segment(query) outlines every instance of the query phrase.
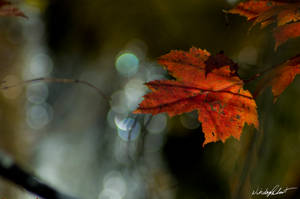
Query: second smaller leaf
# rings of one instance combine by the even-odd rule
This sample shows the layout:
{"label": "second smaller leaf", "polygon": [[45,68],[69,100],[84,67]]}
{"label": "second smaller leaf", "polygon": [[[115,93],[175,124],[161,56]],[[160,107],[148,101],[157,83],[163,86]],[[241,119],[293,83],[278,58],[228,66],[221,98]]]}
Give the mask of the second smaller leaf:
{"label": "second smaller leaf", "polygon": [[272,92],[274,97],[274,101],[273,102],[275,103],[280,94],[287,88],[287,86],[291,84],[297,74],[300,74],[300,55],[297,55],[284,63],[276,67],[270,72],[265,76],[262,79],[258,84],[257,88],[255,92],[254,96],[256,96],[262,92],[267,86],[271,86],[272,88]]}

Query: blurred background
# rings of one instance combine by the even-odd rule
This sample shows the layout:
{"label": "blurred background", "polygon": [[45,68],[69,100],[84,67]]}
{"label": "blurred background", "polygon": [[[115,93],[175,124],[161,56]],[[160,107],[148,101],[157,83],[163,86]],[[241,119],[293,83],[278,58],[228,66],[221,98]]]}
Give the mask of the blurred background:
{"label": "blurred background", "polygon": [[[269,88],[257,100],[261,128],[258,132],[252,126],[246,126],[239,142],[232,138],[223,143],[219,142],[209,144],[202,148],[204,137],[195,112],[185,114],[171,118],[164,114],[160,114],[153,117],[131,114],[148,90],[142,83],[152,80],[170,78],[156,62],[156,58],[174,49],[188,50],[192,46],[205,49],[214,54],[222,50],[240,65],[240,75],[245,78],[278,64],[299,53],[300,39],[293,39],[284,44],[275,52],[272,34],[272,25],[262,31],[256,26],[252,31],[248,31],[251,24],[242,17],[223,14],[223,9],[229,9],[238,2],[234,0],[163,0],[138,1],[134,0],[30,0],[11,1],[27,15],[28,19],[12,17],[0,17],[0,77],[8,86],[24,80],[42,77],[67,78],[85,80],[96,86],[112,100],[107,101],[94,90],[81,84],[64,84],[43,82],[33,83],[2,91],[0,98],[0,149],[11,155],[26,169],[40,177],[43,181],[61,191],[81,198],[92,199],[157,199],[251,198],[251,191],[260,188],[271,188],[277,185],[284,187],[300,187],[300,124],[300,78],[296,79],[280,97],[276,104],[272,104],[272,95]],[[4,179],[0,177],[0,198],[13,199],[31,199],[36,197]],[[300,190],[292,190],[281,198],[300,198]],[[256,81],[247,87],[252,91]]]}

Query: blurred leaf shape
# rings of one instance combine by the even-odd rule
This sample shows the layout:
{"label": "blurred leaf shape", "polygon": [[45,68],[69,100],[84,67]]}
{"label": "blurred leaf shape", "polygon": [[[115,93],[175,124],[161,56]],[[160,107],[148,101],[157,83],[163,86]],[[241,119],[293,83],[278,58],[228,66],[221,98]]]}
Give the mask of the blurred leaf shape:
{"label": "blurred leaf shape", "polygon": [[300,20],[300,1],[290,0],[248,0],[248,1],[237,4],[234,8],[224,12],[234,14],[238,14],[247,17],[247,21],[254,21],[250,29],[257,24],[261,24],[261,28],[263,28],[270,24],[277,22],[277,27],[274,31],[274,35],[276,43],[275,44],[275,50],[282,44],[291,38],[300,37],[300,32],[299,23],[295,23]]}
{"label": "blurred leaf shape", "polygon": [[290,59],[284,63],[274,68],[261,79],[256,89],[254,96],[256,96],[268,86],[272,86],[272,91],[274,98],[274,103],[276,102],[278,97],[287,87],[287,86],[291,84],[297,74],[300,74],[300,54]]}
{"label": "blurred leaf shape", "polygon": [[17,16],[27,18],[27,17],[24,13],[14,6],[9,2],[5,0],[0,0],[0,16]]}
{"label": "blurred leaf shape", "polygon": [[258,119],[255,101],[249,91],[243,89],[244,82],[236,75],[233,75],[230,65],[226,63],[221,67],[217,67],[213,69],[206,76],[206,66],[205,62],[211,57],[217,57],[211,55],[208,51],[195,48],[191,48],[188,52],[175,50],[159,58],[158,62],[168,70],[169,74],[176,78],[176,80],[157,80],[145,83],[152,92],[145,95],[144,99],[134,113],[148,113],[154,115],[165,111],[169,116],[190,112],[194,110],[198,110],[198,119],[202,124],[202,128],[205,138],[203,145],[221,140],[223,142],[232,135],[235,139],[239,139],[245,123],[252,124],[258,129]]}

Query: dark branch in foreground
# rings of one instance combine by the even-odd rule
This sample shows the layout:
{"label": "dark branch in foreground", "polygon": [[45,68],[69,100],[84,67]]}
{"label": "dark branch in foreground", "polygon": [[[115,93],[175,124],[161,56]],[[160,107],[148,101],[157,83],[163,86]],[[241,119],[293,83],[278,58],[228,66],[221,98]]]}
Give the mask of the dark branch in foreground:
{"label": "dark branch in foreground", "polygon": [[76,199],[76,198],[65,194],[58,191],[42,182],[35,176],[26,171],[16,164],[11,157],[4,153],[0,151],[0,176],[22,187],[28,191],[36,195],[41,198],[48,199]]}

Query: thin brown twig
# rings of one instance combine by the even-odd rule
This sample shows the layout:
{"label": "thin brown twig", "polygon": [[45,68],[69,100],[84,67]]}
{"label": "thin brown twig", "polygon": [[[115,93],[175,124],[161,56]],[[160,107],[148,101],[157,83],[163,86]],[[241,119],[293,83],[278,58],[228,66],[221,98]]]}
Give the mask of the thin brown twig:
{"label": "thin brown twig", "polygon": [[149,133],[146,128],[147,128],[147,127],[150,123],[153,117],[153,115],[150,115],[147,121],[146,121],[142,127],[141,131],[142,135],[141,134],[140,142],[138,146],[138,156],[139,160],[144,154],[145,150],[145,144],[148,133]]}
{"label": "thin brown twig", "polygon": [[130,155],[130,146],[132,133],[138,122],[137,120],[139,119],[136,117],[134,119],[134,123],[132,124],[128,133],[127,147],[127,151],[128,159],[131,160],[132,160],[131,156]]}
{"label": "thin brown twig", "polygon": [[[109,104],[110,98],[104,94],[104,92],[94,85],[88,82],[89,81],[75,79],[63,78],[58,78],[44,77],[40,77],[42,78],[37,78],[23,81],[12,85],[0,87],[0,89],[5,90],[16,87],[25,85],[26,84],[38,82],[42,82],[57,83],[76,83],[85,85],[97,91],[100,96],[104,98],[107,103]],[[6,83],[5,81],[1,81],[0,84],[2,84]]]}
{"label": "thin brown twig", "polygon": [[270,67],[268,68],[259,73],[254,74],[253,76],[248,79],[244,80],[242,80],[246,83],[248,83],[254,80],[255,80],[260,77],[264,75],[266,75],[264,74],[274,69],[274,67],[277,67],[275,66],[273,67]]}

